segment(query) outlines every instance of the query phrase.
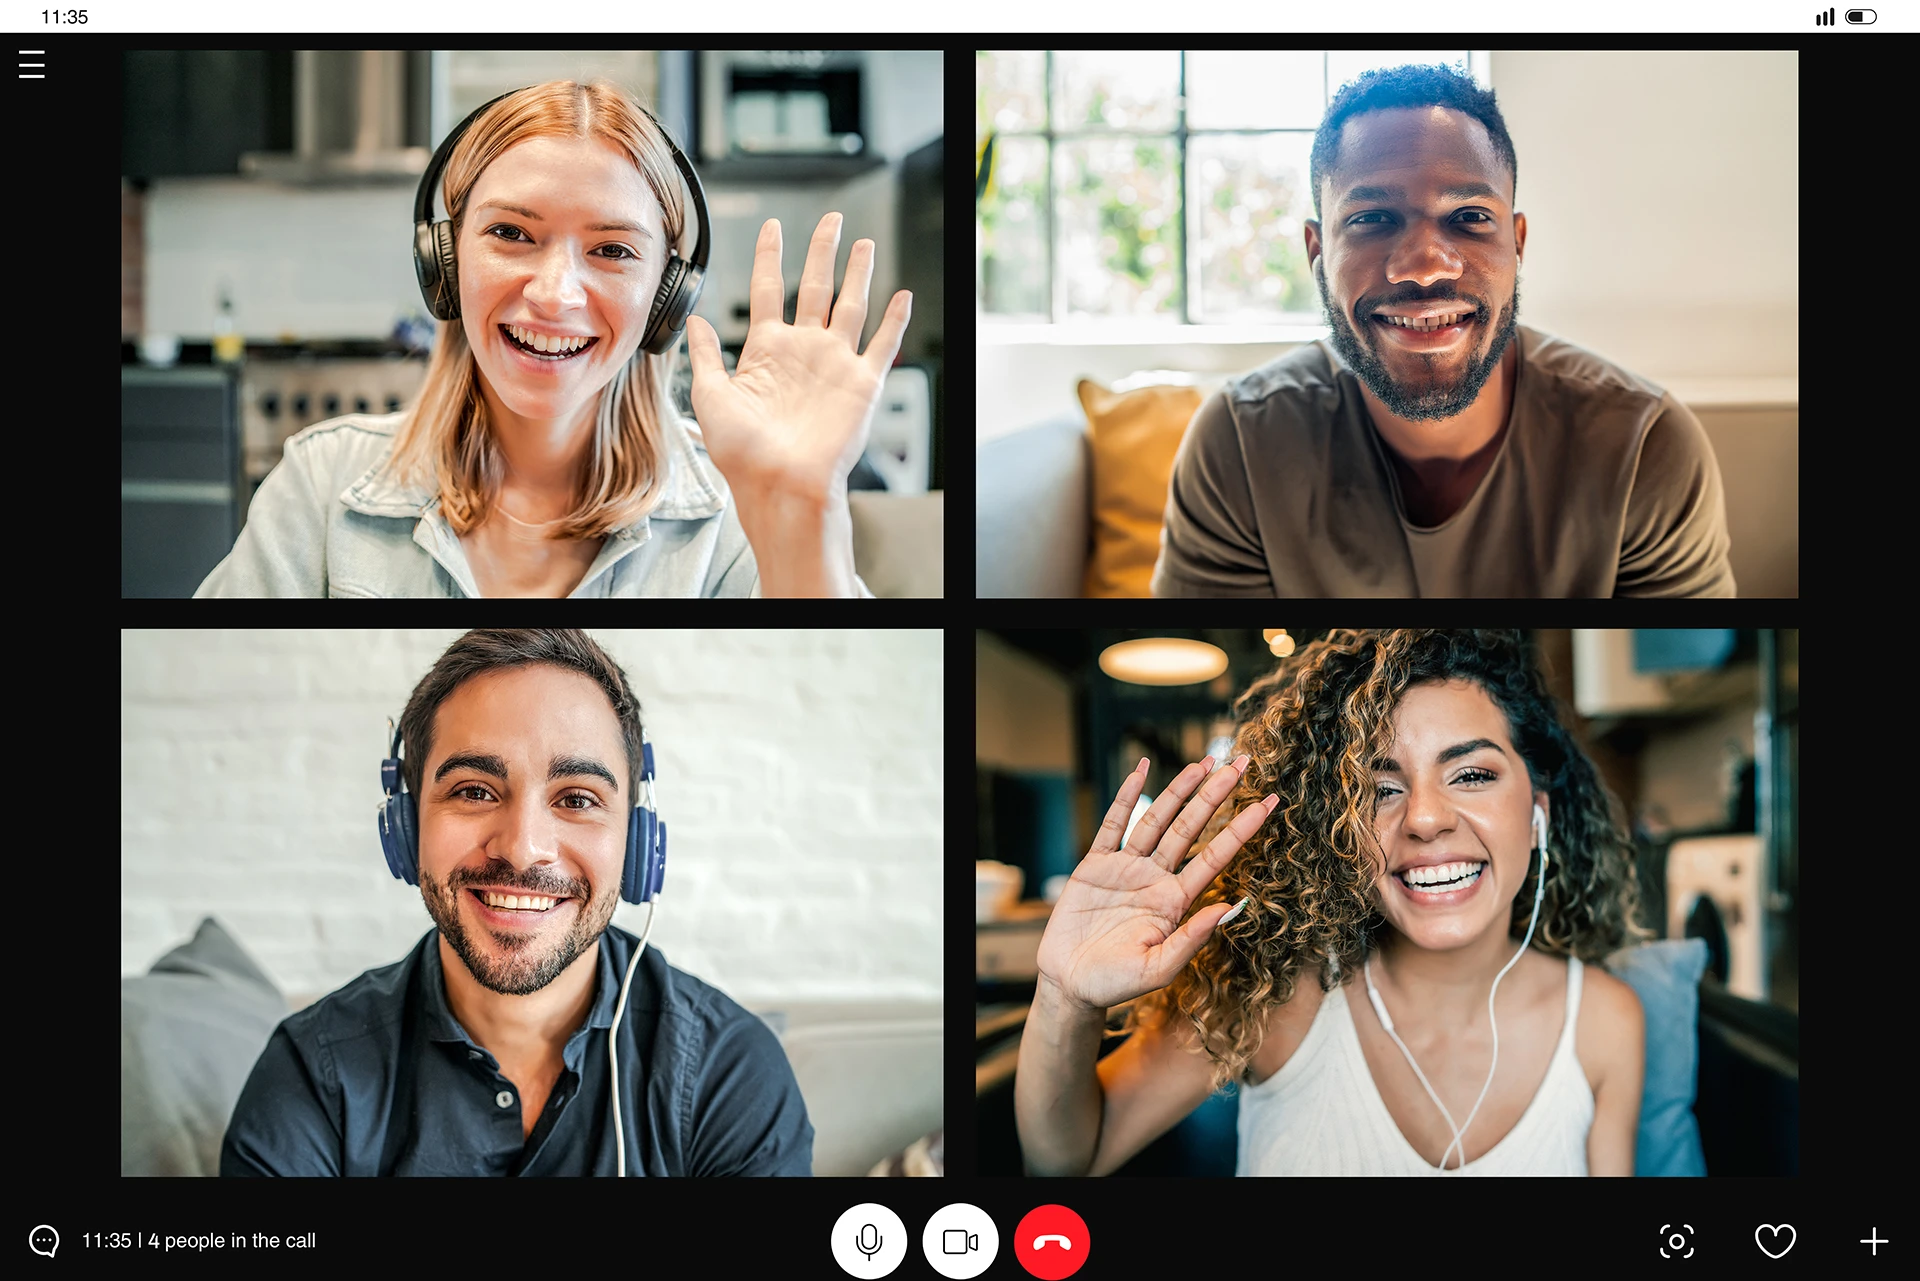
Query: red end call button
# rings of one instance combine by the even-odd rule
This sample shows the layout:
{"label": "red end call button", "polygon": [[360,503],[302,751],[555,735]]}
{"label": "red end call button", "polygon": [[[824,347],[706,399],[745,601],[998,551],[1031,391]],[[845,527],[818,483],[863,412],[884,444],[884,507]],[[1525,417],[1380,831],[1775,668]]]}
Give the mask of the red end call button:
{"label": "red end call button", "polygon": [[1072,1210],[1060,1205],[1050,1204],[1033,1209],[1022,1219],[1014,1235],[1014,1248],[1017,1259],[1028,1273],[1045,1281],[1059,1281],[1075,1274],[1086,1262],[1090,1247],[1090,1238],[1084,1221]]}

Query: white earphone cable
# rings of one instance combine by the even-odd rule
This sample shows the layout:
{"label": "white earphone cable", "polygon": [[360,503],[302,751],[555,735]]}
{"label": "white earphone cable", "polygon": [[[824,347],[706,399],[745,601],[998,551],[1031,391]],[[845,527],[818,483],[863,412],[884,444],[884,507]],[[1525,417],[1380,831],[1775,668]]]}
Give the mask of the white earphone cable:
{"label": "white earphone cable", "polygon": [[[1385,1009],[1384,1004],[1371,980],[1370,969],[1370,956],[1362,968],[1370,996],[1383,1027],[1401,1050],[1431,1099],[1440,1111],[1456,1141],[1460,1140],[1462,1131],[1454,1125],[1449,1112],[1439,1098],[1408,1049],[1398,1036]],[[1452,1149],[1452,1143],[1443,1154],[1441,1168]]]}
{"label": "white earphone cable", "polygon": [[1544,818],[1536,805],[1536,828],[1541,859],[1541,867],[1527,933],[1520,948],[1496,976],[1489,995],[1489,1017],[1493,1041],[1493,1057],[1488,1076],[1479,1097],[1464,1124],[1456,1128],[1449,1112],[1440,1100],[1408,1049],[1395,1032],[1382,1000],[1371,981],[1370,956],[1363,969],[1369,995],[1383,1027],[1400,1049],[1428,1094],[1445,1119],[1454,1137],[1444,1152],[1435,1172],[1444,1170],[1448,1159],[1457,1144],[1462,1167],[1466,1162],[1464,1136],[1490,1088],[1497,1065],[1498,1043],[1497,1022],[1494,1017],[1494,998],[1500,981],[1526,951],[1535,927],[1544,892],[1544,884],[1548,861],[1545,838]]}
{"label": "white earphone cable", "polygon": [[612,1093],[616,1140],[617,1177],[624,1177],[624,1141],[620,1110],[620,1078],[617,1065],[617,1048],[618,1032],[634,970],[645,949],[659,895],[648,901],[648,916],[637,946],[628,964],[609,1033],[610,1088]]}
{"label": "white earphone cable", "polygon": [[[1488,1078],[1472,1110],[1456,1135],[1455,1141],[1459,1147],[1459,1158],[1461,1166],[1465,1164],[1464,1136],[1489,1090],[1497,1068],[1498,1040],[1497,1022],[1494,1016],[1494,997],[1500,981],[1524,953],[1529,944],[1539,905],[1537,893],[1533,919],[1530,919],[1529,929],[1521,947],[1497,976],[1489,994],[1489,1017],[1492,1034],[1493,1050]],[[1441,1168],[1445,1169],[1445,1162],[1452,1149],[1451,1145],[1443,1154]]]}

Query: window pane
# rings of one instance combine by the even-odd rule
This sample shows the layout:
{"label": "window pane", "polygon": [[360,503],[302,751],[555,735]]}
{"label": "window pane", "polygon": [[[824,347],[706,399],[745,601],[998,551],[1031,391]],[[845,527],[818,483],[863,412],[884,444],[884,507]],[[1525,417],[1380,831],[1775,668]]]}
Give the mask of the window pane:
{"label": "window pane", "polygon": [[1066,131],[1088,128],[1172,129],[1175,122],[1175,101],[1178,87],[1179,55],[1177,51],[1133,52],[1056,52],[1055,59],[1061,85],[1056,128]]}
{"label": "window pane", "polygon": [[1047,266],[1046,142],[1041,139],[1002,136],[996,140],[992,186],[980,206],[981,249],[980,258],[982,308],[985,312],[1048,317]]}
{"label": "window pane", "polygon": [[1068,313],[1134,317],[1158,315],[1177,320],[1180,303],[1176,251],[1178,236],[1175,150],[1171,138],[1130,138],[1077,141],[1059,145],[1058,214],[1060,229],[1058,268],[1062,274]]}
{"label": "window pane", "polygon": [[988,129],[1000,131],[1038,131],[1045,127],[1045,56],[1043,51],[979,51],[976,56],[976,90],[977,134],[983,136]]}
{"label": "window pane", "polygon": [[1324,56],[1321,52],[1271,52],[1187,51],[1188,128],[1316,128],[1325,111]]}
{"label": "window pane", "polygon": [[1308,173],[1312,134],[1200,136],[1191,139],[1188,171],[1192,196],[1188,214],[1196,232],[1192,250],[1198,261],[1198,296],[1194,323],[1245,321],[1272,323],[1284,313],[1320,315],[1320,304],[1305,253],[1303,222],[1312,215]]}

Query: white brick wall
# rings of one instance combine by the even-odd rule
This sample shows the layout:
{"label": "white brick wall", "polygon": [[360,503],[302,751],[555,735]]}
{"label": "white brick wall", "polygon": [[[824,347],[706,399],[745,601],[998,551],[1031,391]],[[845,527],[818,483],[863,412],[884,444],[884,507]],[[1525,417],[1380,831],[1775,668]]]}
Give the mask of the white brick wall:
{"label": "white brick wall", "polygon": [[[658,802],[669,833],[669,871],[649,945],[754,1009],[799,1002],[939,1001],[942,987],[943,639],[937,630],[592,631],[633,682],[655,750]],[[403,955],[431,925],[417,891],[387,872],[374,825],[387,716],[397,719],[414,685],[461,629],[420,630],[128,631],[122,634],[123,801],[122,974],[137,974],[190,934],[203,915],[216,915],[289,995],[318,996]],[[623,903],[614,921],[638,933],[646,910]]]}

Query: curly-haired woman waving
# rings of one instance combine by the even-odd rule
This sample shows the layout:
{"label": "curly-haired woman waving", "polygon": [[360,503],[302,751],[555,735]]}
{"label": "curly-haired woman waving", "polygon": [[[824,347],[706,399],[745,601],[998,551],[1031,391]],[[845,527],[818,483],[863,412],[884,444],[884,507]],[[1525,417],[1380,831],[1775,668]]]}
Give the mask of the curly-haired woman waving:
{"label": "curly-haired woman waving", "polygon": [[[1638,998],[1594,962],[1639,936],[1631,845],[1595,768],[1561,723],[1523,635],[1512,632],[1338,632],[1305,648],[1241,696],[1235,761],[1189,765],[1124,835],[1146,774],[1130,774],[1054,909],[1039,950],[1039,987],[1021,1044],[1015,1103],[1026,1164],[1033,1174],[1110,1173],[1230,1081],[1240,1087],[1238,1169],[1241,1174],[1631,1174],[1640,1098],[1644,1031]],[[1109,1008],[1134,998],[1126,1044],[1095,1062]]]}

